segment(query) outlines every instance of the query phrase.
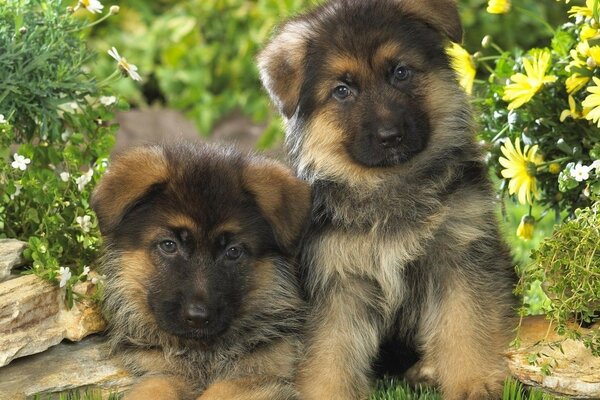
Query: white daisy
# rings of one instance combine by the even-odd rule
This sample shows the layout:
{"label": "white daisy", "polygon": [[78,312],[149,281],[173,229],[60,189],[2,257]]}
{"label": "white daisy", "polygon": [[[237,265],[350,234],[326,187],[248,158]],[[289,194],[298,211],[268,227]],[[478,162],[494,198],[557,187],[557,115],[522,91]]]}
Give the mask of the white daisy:
{"label": "white daisy", "polygon": [[76,11],[80,8],[84,8],[90,12],[93,13],[101,13],[104,7],[99,0],[79,0],[78,4],[75,8],[74,10]]}
{"label": "white daisy", "polygon": [[109,55],[115,59],[118,63],[118,68],[124,73],[131,77],[133,80],[140,81],[142,80],[141,77],[137,71],[138,69],[136,65],[130,63],[123,57],[121,57],[115,47],[112,47],[108,52]]}
{"label": "white daisy", "polygon": [[76,183],[79,191],[82,191],[86,185],[90,182],[93,175],[93,169],[90,168],[88,171],[76,179]]}
{"label": "white daisy", "polygon": [[101,96],[99,99],[102,104],[106,106],[109,106],[114,104],[117,102],[117,98],[114,96]]}
{"label": "white daisy", "polygon": [[76,221],[80,226],[82,228],[83,232],[87,233],[90,231],[91,225],[91,218],[88,214],[84,216],[80,216],[76,217]]}

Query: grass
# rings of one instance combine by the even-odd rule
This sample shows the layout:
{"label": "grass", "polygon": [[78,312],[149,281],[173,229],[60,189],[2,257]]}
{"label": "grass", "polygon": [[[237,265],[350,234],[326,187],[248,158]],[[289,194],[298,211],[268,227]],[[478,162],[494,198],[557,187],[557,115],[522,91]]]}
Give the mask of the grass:
{"label": "grass", "polygon": [[[436,391],[430,388],[422,387],[415,389],[410,388],[404,381],[393,378],[378,381],[375,392],[371,395],[370,400],[442,400],[441,395]],[[561,400],[562,398],[552,396],[536,389],[526,388],[519,382],[513,379],[508,379],[505,384],[502,400]],[[67,392],[53,395],[47,395],[39,394],[30,398],[33,400],[104,400],[101,390],[89,390]],[[119,400],[122,396],[118,394],[110,394],[107,400]]]}

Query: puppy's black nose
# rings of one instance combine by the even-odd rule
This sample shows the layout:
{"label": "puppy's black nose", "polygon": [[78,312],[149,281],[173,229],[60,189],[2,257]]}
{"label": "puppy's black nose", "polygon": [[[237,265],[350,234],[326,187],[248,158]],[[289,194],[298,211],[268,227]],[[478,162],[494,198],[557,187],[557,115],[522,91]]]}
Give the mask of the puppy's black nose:
{"label": "puppy's black nose", "polygon": [[401,135],[398,129],[394,127],[382,127],[377,130],[377,137],[380,143],[385,147],[392,147],[398,145],[401,141]]}
{"label": "puppy's black nose", "polygon": [[184,318],[187,323],[192,326],[200,328],[205,326],[209,323],[210,319],[209,311],[207,307],[204,303],[200,302],[189,302],[183,311]]}

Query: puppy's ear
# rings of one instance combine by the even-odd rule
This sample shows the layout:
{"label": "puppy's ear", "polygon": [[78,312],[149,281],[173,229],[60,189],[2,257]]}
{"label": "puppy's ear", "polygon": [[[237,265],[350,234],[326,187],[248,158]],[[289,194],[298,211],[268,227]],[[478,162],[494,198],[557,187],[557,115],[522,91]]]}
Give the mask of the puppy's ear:
{"label": "puppy's ear", "polygon": [[168,170],[167,161],[163,151],[159,146],[133,149],[125,153],[112,162],[108,170],[99,183],[92,194],[91,205],[98,218],[100,231],[105,235],[117,227],[127,210],[146,194],[153,186],[168,181]]}
{"label": "puppy's ear", "polygon": [[261,159],[252,161],[246,165],[243,172],[244,186],[249,192],[253,194],[262,212],[272,227],[278,243],[286,253],[293,254],[297,252],[299,243],[308,221],[311,205],[311,193],[310,186],[305,182],[295,177],[291,171],[277,162]]}
{"label": "puppy's ear", "polygon": [[424,22],[442,33],[454,42],[458,43],[462,42],[463,33],[462,26],[456,0],[398,0],[402,8],[403,12],[413,15]]}
{"label": "puppy's ear", "polygon": [[282,115],[287,118],[291,117],[295,112],[299,99],[300,88],[303,80],[303,63],[306,53],[307,31],[307,22],[296,20],[291,20],[279,28],[272,39],[258,56],[258,66],[262,83]]}

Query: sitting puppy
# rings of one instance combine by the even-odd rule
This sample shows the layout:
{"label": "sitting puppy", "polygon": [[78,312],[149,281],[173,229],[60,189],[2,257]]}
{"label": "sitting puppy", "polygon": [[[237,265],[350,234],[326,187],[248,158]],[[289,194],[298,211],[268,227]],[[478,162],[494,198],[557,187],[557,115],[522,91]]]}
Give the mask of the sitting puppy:
{"label": "sitting puppy", "polygon": [[408,374],[411,379],[432,378],[441,388],[445,400],[482,400],[500,397],[507,368],[503,355],[515,328],[513,287],[516,279],[511,258],[497,226],[494,195],[481,149],[476,141],[469,102],[458,83],[445,49],[450,41],[461,42],[462,28],[455,0],[331,0],[284,23],[258,58],[262,81],[284,117],[288,150],[299,175],[313,185],[314,201],[310,227],[303,243],[301,262],[310,309],[307,324],[306,354],[299,368],[297,384],[303,400],[367,399],[375,365],[391,364],[392,369],[407,362],[396,357],[405,346],[419,354],[422,361]]}
{"label": "sitting puppy", "polygon": [[93,194],[92,202],[105,243],[102,267],[107,277],[104,306],[110,325],[110,341],[113,353],[119,354],[129,370],[144,377],[127,394],[127,399],[229,399],[252,400],[295,399],[296,393],[291,384],[299,349],[298,332],[302,322],[303,303],[300,297],[293,260],[310,206],[310,188],[279,164],[259,157],[244,156],[233,150],[207,146],[180,145],[175,147],[149,147],[132,150],[115,160]]}

